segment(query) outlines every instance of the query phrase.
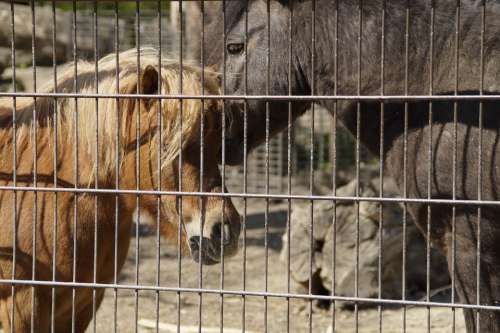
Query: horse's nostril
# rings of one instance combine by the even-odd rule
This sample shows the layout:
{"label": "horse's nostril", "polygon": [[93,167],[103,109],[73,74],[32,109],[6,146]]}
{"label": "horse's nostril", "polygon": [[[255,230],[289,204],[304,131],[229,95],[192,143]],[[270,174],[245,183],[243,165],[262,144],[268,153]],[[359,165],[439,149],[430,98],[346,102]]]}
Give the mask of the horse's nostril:
{"label": "horse's nostril", "polygon": [[191,237],[189,240],[189,245],[192,252],[196,252],[199,251],[200,243],[199,237]]}
{"label": "horse's nostril", "polygon": [[222,224],[220,223],[216,223],[218,224],[213,225],[211,234],[211,238],[214,239],[220,239],[222,231],[221,230]]}
{"label": "horse's nostril", "polygon": [[229,225],[220,223],[216,223],[212,228],[211,238],[214,240],[219,241],[222,239],[223,245],[227,245],[231,242],[230,241],[231,238]]}

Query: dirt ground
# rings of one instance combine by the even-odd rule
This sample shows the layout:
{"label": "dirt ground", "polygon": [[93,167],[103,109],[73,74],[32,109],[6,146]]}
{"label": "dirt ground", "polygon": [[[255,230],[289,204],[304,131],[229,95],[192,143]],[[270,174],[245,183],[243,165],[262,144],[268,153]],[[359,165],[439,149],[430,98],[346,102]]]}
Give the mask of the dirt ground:
{"label": "dirt ground", "polygon": [[[176,325],[180,314],[181,333],[198,332],[199,314],[201,310],[201,332],[241,332],[244,323],[246,332],[263,332],[267,323],[267,332],[286,332],[289,325],[289,332],[308,332],[311,324],[311,332],[331,332],[332,310],[321,310],[314,307],[311,322],[309,318],[309,303],[301,300],[289,300],[278,298],[267,298],[267,320],[265,315],[266,302],[263,297],[245,297],[245,311],[243,316],[243,298],[239,296],[222,296],[214,294],[181,293],[180,298],[180,312],[177,311],[177,294],[170,292],[159,292],[159,311],[156,310],[156,292],[140,291],[136,295],[134,291],[119,289],[116,313],[117,332],[153,332],[157,330],[147,327],[155,324],[157,315],[161,324],[160,332],[177,332]],[[253,201],[249,204],[246,243],[246,291],[264,291],[266,284],[265,276],[266,260],[264,242],[264,201]],[[286,204],[270,204],[268,250],[268,270],[267,289],[272,292],[286,292],[287,286],[286,265],[278,259],[282,243],[281,238],[286,226]],[[203,288],[219,289],[222,283],[225,290],[241,290],[243,274],[243,255],[241,250],[236,257],[226,260],[224,266],[224,278],[221,282],[221,265],[203,267],[202,278]],[[157,271],[155,235],[140,237],[139,285],[155,285]],[[178,287],[178,274],[176,248],[163,243],[161,247],[160,274],[160,285],[167,287]],[[113,332],[114,324],[114,290],[108,290],[97,314],[95,325],[97,332]],[[406,308],[406,332],[428,332],[428,310],[424,308]],[[430,313],[430,332],[452,332],[452,310],[445,308],[431,308]],[[382,312],[382,332],[403,332],[403,310],[399,308],[385,308]],[[199,284],[199,266],[188,257],[183,257],[181,267],[181,286],[197,288]],[[358,316],[358,332],[379,332],[379,313],[377,308],[360,310]],[[335,332],[356,332],[354,311],[336,309],[335,314]],[[135,284],[135,237],[129,253],[128,261],[121,273],[119,284]],[[456,333],[465,332],[461,310],[456,310]],[[139,323],[136,328],[136,300],[138,301],[137,316]],[[92,324],[86,332],[94,332]],[[242,211],[240,202],[238,210]]]}

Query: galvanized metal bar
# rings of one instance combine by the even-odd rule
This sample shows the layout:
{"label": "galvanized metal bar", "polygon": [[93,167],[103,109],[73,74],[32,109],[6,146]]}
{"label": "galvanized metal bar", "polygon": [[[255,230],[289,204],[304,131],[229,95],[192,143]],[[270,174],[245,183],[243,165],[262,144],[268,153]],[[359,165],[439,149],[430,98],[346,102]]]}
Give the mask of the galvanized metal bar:
{"label": "galvanized metal bar", "polygon": [[[274,101],[343,101],[366,102],[398,102],[402,103],[407,102],[431,102],[478,101],[487,102],[500,100],[500,95],[495,94],[473,95],[450,95],[446,94],[442,95],[344,95],[295,95],[291,96],[287,95],[202,95],[176,94],[112,94],[102,93],[98,94],[92,93],[78,93],[24,92],[0,92],[0,97],[30,97],[35,98],[39,97],[56,98],[60,99],[63,98],[108,98],[113,99],[117,98],[128,99],[148,99],[155,100],[159,99],[198,100],[234,100],[249,101],[260,100],[269,102]],[[275,110],[279,113],[284,111]]]}
{"label": "galvanized metal bar", "polygon": [[[200,38],[201,44],[200,50],[201,70],[201,94],[205,94],[205,58],[204,60],[205,55],[204,51],[205,45],[205,17],[204,0],[201,0],[200,4],[201,18],[201,34]],[[204,165],[204,160],[205,142],[204,138],[205,124],[205,109],[204,100],[201,102],[202,112],[200,124],[200,182],[199,191],[203,193]],[[203,245],[205,218],[205,206],[204,198],[199,197],[199,201],[200,217],[201,221],[200,226],[200,249],[204,248]],[[203,276],[202,255],[202,251],[200,250],[198,256],[198,288],[203,289]],[[202,333],[202,300],[203,293],[199,293],[198,316],[198,332]]]}
{"label": "galvanized metal bar", "polygon": [[[378,239],[378,277],[377,275],[378,283],[378,297],[383,298],[382,292],[383,248],[384,217],[384,208],[383,203],[379,203],[379,214],[378,218],[379,222]],[[384,197],[384,125],[385,107],[384,102],[380,102],[380,118],[379,157],[380,161],[379,168],[379,197]],[[385,29],[386,7],[386,1],[383,0],[381,11],[381,39],[380,62],[380,94],[384,96],[385,90]],[[382,333],[382,307],[378,305],[379,325],[379,332]]]}
{"label": "galvanized metal bar", "polygon": [[[455,100],[454,104],[453,117],[453,139],[452,176],[452,199],[454,200],[457,198],[456,193],[457,171],[457,162],[458,128],[458,104]],[[456,0],[455,23],[455,76],[454,91],[455,95],[458,95],[459,89],[459,63],[460,41],[460,32],[461,0]],[[456,273],[456,205],[452,205],[452,218],[451,225],[452,223],[451,266],[450,272],[451,278],[451,302],[455,303]],[[451,308],[452,316],[452,333],[455,333],[456,329],[456,313],[455,308]]]}
{"label": "galvanized metal bar", "polygon": [[325,295],[313,295],[293,293],[287,293],[240,290],[216,289],[205,288],[203,289],[180,287],[182,288],[147,285],[100,283],[78,283],[59,281],[32,280],[12,279],[0,279],[0,284],[11,284],[29,286],[41,286],[74,288],[88,288],[107,289],[114,288],[126,290],[132,290],[139,289],[145,291],[155,291],[177,293],[181,292],[186,293],[196,293],[203,292],[207,294],[219,294],[241,296],[242,294],[246,296],[260,297],[305,299],[332,300],[338,301],[390,305],[402,305],[420,307],[436,307],[447,308],[452,307],[466,309],[471,309],[489,311],[500,311],[500,306],[480,305],[473,304],[453,303],[401,300],[370,298],[337,296]]}
{"label": "galvanized metal bar", "polygon": [[[37,92],[36,53],[35,54],[36,47],[36,24],[34,0],[30,0],[31,20],[31,48],[33,72],[33,92]],[[37,187],[37,147],[38,149],[37,140],[37,121],[36,123],[37,116],[36,97],[33,97],[33,103],[32,120],[33,124],[31,128],[32,132],[32,140],[33,144],[32,147],[33,169],[33,186]],[[38,199],[37,191],[33,193],[34,200],[33,204],[32,225],[32,230],[31,234],[32,238],[32,280],[36,280],[36,253],[37,255],[36,246],[36,227],[38,219],[38,207],[37,203]],[[31,291],[31,298],[30,329],[31,333],[34,333],[36,321],[35,317],[36,297],[36,289],[33,285]]]}
{"label": "galvanized metal bar", "polygon": [[[99,58],[98,45],[98,5],[97,0],[93,0],[93,18],[94,60],[94,82],[96,95],[99,95],[99,67],[98,62]],[[97,267],[98,255],[98,239],[99,235],[98,231],[99,225],[98,215],[99,205],[99,197],[97,194],[94,198],[94,237],[93,260],[93,280],[95,284],[97,281],[97,274],[98,265]],[[96,140],[95,151],[95,182],[94,187],[99,189],[99,111],[99,97],[96,97],[94,101],[95,105],[95,136]],[[92,324],[93,332],[95,333],[97,329],[96,317],[97,307],[98,307],[96,299],[97,295],[97,290],[92,288]]]}
{"label": "galvanized metal bar", "polygon": [[[53,181],[54,187],[57,187],[58,173],[58,140],[57,142],[58,134],[58,101],[56,97],[53,100],[54,105],[53,118],[53,175]],[[58,231],[58,197],[57,193],[54,193],[53,198],[53,209],[52,252],[52,280],[56,282],[57,233]],[[52,6],[52,48],[53,76],[54,92],[58,92],[57,81],[57,73],[56,44],[56,19],[55,0],[52,0],[51,4]],[[51,332],[55,332],[55,311],[56,295],[55,288],[51,288]]]}
{"label": "galvanized metal bar", "polygon": [[[316,92],[316,78],[315,74],[316,66],[316,1],[312,0],[311,5],[311,93],[313,96]],[[314,147],[315,141],[315,104],[311,103],[311,111],[310,142],[310,149],[309,156],[310,160],[309,187],[310,196],[314,194],[314,155],[315,151]],[[314,200],[310,200],[309,239],[309,274],[308,293],[312,295],[312,273],[314,250],[314,240],[313,236],[314,232]],[[310,333],[312,333],[313,302],[310,298],[309,303],[308,329]]]}
{"label": "galvanized metal bar", "polygon": [[[287,191],[288,195],[292,195],[292,133],[293,127],[292,123],[293,119],[292,114],[292,104],[289,100],[288,105],[287,148]],[[290,252],[291,244],[291,223],[292,201],[287,199],[287,212],[286,235],[287,239],[286,258],[286,264],[287,268],[286,273],[286,288],[288,294],[291,290],[291,250]],[[288,84],[288,94],[292,96],[292,66],[293,38],[292,34],[293,30],[293,11],[294,1],[291,0],[289,4],[290,10],[288,20],[288,66],[287,70]],[[286,298],[286,332],[289,333],[291,324],[290,319],[290,298]]]}
{"label": "galvanized metal bar", "polygon": [[[355,180],[356,182],[355,195],[358,199],[360,196],[360,146],[361,124],[361,103],[358,101],[356,105],[356,128],[355,139]],[[361,95],[362,52],[363,17],[363,1],[359,0],[358,5],[358,15],[357,48],[357,95]],[[355,258],[354,281],[354,293],[355,297],[359,297],[359,266],[360,224],[360,208],[359,201],[355,201],[355,221],[356,225],[355,242]],[[359,329],[359,312],[358,303],[354,302],[355,332],[357,333]]]}
{"label": "galvanized metal bar", "polygon": [[[120,65],[120,45],[119,22],[119,1],[115,0],[114,5],[114,32],[115,63],[116,87],[115,85],[116,92],[120,92],[120,81],[119,77]],[[113,280],[116,285],[118,282],[118,258],[119,236],[120,206],[120,198],[119,194],[115,194],[115,216],[114,225],[115,229],[114,236],[114,241]],[[116,97],[116,125],[115,123],[116,131],[116,144],[115,148],[116,150],[115,161],[116,165],[115,172],[115,188],[117,191],[120,187],[120,154],[119,150],[120,142],[120,129],[119,114],[120,112],[119,107],[120,99]],[[113,290],[113,332],[117,333],[118,329],[118,291],[115,287]]]}
{"label": "galvanized metal bar", "polygon": [[[266,60],[266,73],[265,94],[270,95],[270,58],[271,40],[270,42],[271,34],[271,21],[270,17],[271,15],[270,0],[266,0]],[[269,241],[268,237],[269,229],[269,200],[267,197],[265,200],[264,225],[264,245],[265,249],[264,284],[264,291],[268,291],[269,258]],[[269,151],[270,129],[269,130],[270,122],[270,113],[269,102],[266,102],[265,109],[265,170],[265,192],[267,196],[270,192],[269,191]],[[268,333],[268,299],[265,295],[264,300],[264,333]]]}
{"label": "galvanized metal bar", "polygon": [[159,195],[166,196],[180,196],[195,197],[200,196],[204,197],[247,198],[268,199],[285,200],[289,199],[298,200],[324,200],[329,201],[334,200],[348,202],[368,202],[401,203],[414,203],[438,205],[449,205],[453,204],[458,205],[481,206],[500,206],[500,201],[486,200],[467,200],[459,199],[455,200],[449,199],[403,198],[405,197],[384,197],[386,198],[374,197],[339,196],[331,195],[302,195],[294,194],[290,195],[284,194],[276,194],[270,193],[269,195],[257,193],[240,193],[236,192],[228,193],[177,191],[136,190],[92,188],[55,187],[11,186],[0,186],[0,191],[24,191],[71,193],[104,194],[152,195],[155,196]]}
{"label": "galvanized metal bar", "polygon": [[[77,4],[76,0],[72,0],[72,22],[73,50],[72,48],[73,56],[73,92],[78,94],[78,66],[77,35]],[[73,146],[74,150],[73,162],[74,176],[73,174],[74,182],[74,188],[78,188],[79,182],[79,151],[78,110],[78,98],[74,97],[75,111],[73,121],[74,131],[74,139]],[[73,193],[73,215],[74,213],[73,222],[73,254],[72,281],[76,283],[77,271],[77,257],[78,253],[77,249],[78,245],[78,197],[78,193]],[[72,288],[71,331],[74,333],[76,329],[76,288]]]}
{"label": "galvanized metal bar", "polygon": [[[140,31],[140,0],[136,0],[135,5],[135,38],[136,57],[137,93],[141,92],[140,91],[142,75],[140,57],[141,34]],[[139,191],[141,187],[140,176],[141,171],[140,158],[141,149],[139,141],[141,135],[140,131],[141,127],[141,121],[140,117],[141,113],[141,101],[136,98],[137,110],[135,123],[136,127],[135,168],[135,175],[136,189]],[[135,280],[138,285],[139,283],[139,277],[140,269],[139,271],[140,259],[140,240],[141,208],[140,206],[141,194],[137,192],[136,199],[136,210],[135,233]],[[139,288],[134,291],[134,329],[135,333],[138,333],[139,327],[138,329]]]}
{"label": "galvanized metal bar", "polygon": [[[157,120],[158,124],[157,131],[158,138],[157,153],[157,185],[156,189],[161,190],[162,186],[162,155],[163,139],[162,135],[163,129],[163,111],[162,106],[163,100],[159,100],[157,107]],[[161,243],[160,227],[161,223],[161,196],[157,196],[156,219],[156,281],[156,285],[160,287],[161,269],[161,255],[160,251]],[[162,92],[162,13],[162,4],[161,0],[157,0],[157,4],[158,46],[158,92]],[[158,290],[155,294],[155,309],[156,313],[155,324],[156,325],[155,329],[157,333],[159,333],[160,329],[160,293]]]}
{"label": "galvanized metal bar", "polygon": [[[402,194],[404,198],[408,197],[407,171],[408,165],[408,130],[409,108],[409,104],[405,100],[404,107],[403,151],[403,192]],[[402,301],[406,300],[406,281],[407,247],[407,226],[408,208],[406,203],[403,203],[402,249]],[[410,0],[406,0],[405,21],[405,48],[404,93],[407,97],[409,94],[409,48],[410,26]],[[406,333],[406,314],[407,310],[405,306],[402,307],[402,329],[403,333]]]}
{"label": "galvanized metal bar", "polygon": [[[427,197],[429,200],[432,196],[432,192],[433,148],[433,103],[429,101],[428,118],[428,149],[427,182]],[[435,0],[431,0],[430,19],[429,53],[429,95],[433,95],[434,87],[434,45],[435,11]],[[426,300],[430,302],[430,250],[431,244],[430,244],[432,217],[432,207],[429,203],[427,206],[426,239]],[[431,323],[430,306],[427,309],[427,332],[430,333]]]}
{"label": "galvanized metal bar", "polygon": [[[248,203],[247,198],[243,198],[243,208],[242,231],[242,253],[242,290],[246,290],[247,280],[247,217]],[[243,193],[248,193],[248,160],[247,156],[248,152],[248,106],[246,101],[243,106],[243,152],[244,156],[243,161]],[[244,64],[244,95],[248,94],[248,25],[249,11],[248,7],[249,3],[248,0],[245,0],[245,19]],[[245,332],[246,326],[246,299],[245,295],[242,295],[242,331]]]}
{"label": "galvanized metal bar", "polygon": [[[182,269],[181,271],[182,263],[182,252],[181,248],[183,227],[184,227],[183,220],[183,202],[182,197],[177,197],[178,217],[177,262],[177,286],[180,288],[182,284]],[[183,36],[184,32],[183,25],[183,1],[180,0],[178,4],[179,26],[179,92],[182,96],[183,90]],[[182,191],[183,181],[183,175],[182,171],[183,159],[182,148],[179,153],[178,162],[178,187],[179,191]],[[181,333],[181,294],[179,291],[176,295],[177,309],[177,333]],[[183,124],[183,100],[179,98],[179,105],[180,109],[179,114],[179,120],[180,126],[179,130],[180,142],[183,142],[183,130],[182,132]]]}
{"label": "galvanized metal bar", "polygon": [[[226,187],[226,106],[223,100],[222,106],[221,125],[221,180],[221,192],[224,192]],[[227,43],[227,31],[226,0],[223,0],[223,16],[222,20],[223,30],[223,60],[222,83],[221,89],[223,94],[227,94],[227,55],[226,51]],[[220,288],[224,290],[224,280],[225,266],[224,249],[223,240],[220,243],[220,284]],[[220,328],[220,333],[223,333],[224,325],[224,295],[220,295],[220,318],[219,322]],[[224,224],[224,211],[226,204],[226,200],[224,197],[223,200],[221,210],[221,220]],[[220,227],[220,239],[224,240],[224,227]],[[230,195],[228,200],[231,200]]]}
{"label": "galvanized metal bar", "polygon": [[[331,140],[332,150],[332,195],[336,197],[337,189],[337,134],[338,104],[336,100],[334,104],[332,124],[332,136],[333,140]],[[339,77],[338,73],[339,53],[339,0],[335,1],[334,18],[335,25],[334,48],[334,94],[337,95],[338,93]],[[333,240],[332,249],[332,270],[331,293],[332,298],[336,295],[336,256],[337,234],[337,201],[333,199],[332,236]],[[332,307],[331,318],[332,333],[336,331],[336,304],[335,300],[332,300],[331,309]]]}
{"label": "galvanized metal bar", "polygon": [[[482,101],[479,101],[478,128],[479,132],[478,143],[478,154],[477,177],[477,191],[478,201],[482,200],[482,178],[483,156],[483,115],[484,105]],[[480,305],[481,299],[480,295],[481,287],[481,240],[482,206],[477,206],[477,233],[476,240],[477,238],[476,251],[476,304]],[[480,48],[480,73],[479,94],[484,95],[484,85],[485,65],[484,61],[485,51],[486,10],[486,0],[482,0],[481,7],[481,25]],[[476,331],[481,332],[480,318],[481,313],[479,311],[475,311]]]}
{"label": "galvanized metal bar", "polygon": [[[13,147],[12,156],[12,169],[13,177],[12,182],[13,186],[17,186],[17,120],[16,109],[17,102],[15,96],[12,100],[12,143]],[[12,200],[12,268],[12,279],[16,278],[17,241],[17,193],[14,190]],[[14,2],[11,0],[10,3],[11,16],[10,14],[11,40],[11,57],[12,79],[12,88],[13,92],[16,92],[16,59],[15,26]],[[15,286],[11,285],[11,295],[12,301],[10,318],[11,324],[10,329],[14,333],[16,300],[16,293]]]}

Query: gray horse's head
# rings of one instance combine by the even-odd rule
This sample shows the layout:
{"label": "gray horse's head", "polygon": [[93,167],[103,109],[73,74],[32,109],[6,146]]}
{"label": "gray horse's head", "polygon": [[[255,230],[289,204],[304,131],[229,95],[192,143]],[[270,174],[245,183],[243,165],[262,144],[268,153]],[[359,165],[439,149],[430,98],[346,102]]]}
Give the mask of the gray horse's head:
{"label": "gray horse's head", "polygon": [[[225,72],[225,94],[240,95],[305,95],[310,93],[306,71],[298,59],[304,59],[303,53],[311,52],[309,46],[303,39],[310,34],[310,26],[305,26],[298,32],[298,21],[289,29],[290,5],[287,1],[272,1],[258,0],[252,1],[237,0],[226,1],[224,11],[222,3],[211,5],[220,8],[210,11],[211,16],[209,26],[206,30],[207,40],[205,44],[209,63],[218,63],[220,72]],[[271,135],[286,127],[288,121],[290,105],[293,119],[305,111],[307,103],[301,102],[274,101],[248,100],[246,104],[248,125],[247,142],[249,151],[263,141],[266,135],[266,110],[269,109],[269,130]],[[243,142],[243,125],[245,100],[233,100],[227,102],[227,108],[231,113],[230,122],[227,127],[226,138],[226,164],[240,164],[244,157]],[[222,38],[224,15],[225,17],[226,40]],[[289,42],[290,30],[292,34],[292,48],[290,53]],[[294,20],[301,20],[298,10]]]}

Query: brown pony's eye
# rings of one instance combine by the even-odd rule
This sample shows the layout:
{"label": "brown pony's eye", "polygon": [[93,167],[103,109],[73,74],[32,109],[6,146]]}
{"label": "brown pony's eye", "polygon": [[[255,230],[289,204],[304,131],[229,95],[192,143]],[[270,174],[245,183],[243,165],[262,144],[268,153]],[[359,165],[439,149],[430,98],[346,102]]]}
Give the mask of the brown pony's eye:
{"label": "brown pony's eye", "polygon": [[228,43],[226,47],[229,54],[236,55],[241,53],[244,49],[244,44],[242,43]]}

